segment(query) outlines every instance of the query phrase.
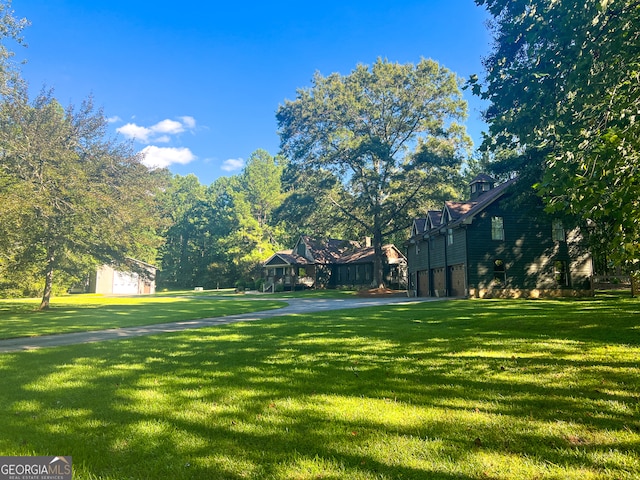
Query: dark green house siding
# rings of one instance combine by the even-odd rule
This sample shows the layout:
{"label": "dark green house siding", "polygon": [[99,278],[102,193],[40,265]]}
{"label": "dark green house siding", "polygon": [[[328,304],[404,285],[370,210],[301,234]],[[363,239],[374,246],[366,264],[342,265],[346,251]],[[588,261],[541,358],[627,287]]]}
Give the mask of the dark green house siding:
{"label": "dark green house siding", "polygon": [[466,228],[455,228],[453,231],[453,244],[447,245],[447,265],[465,264],[466,262],[467,253]]}
{"label": "dark green house siding", "polygon": [[446,263],[446,240],[445,236],[441,234],[437,234],[437,236],[433,236],[427,241],[429,245],[428,249],[430,258],[430,264],[431,268],[435,268],[444,267]]}
{"label": "dark green house siding", "polygon": [[[504,208],[505,202],[499,202],[489,207],[468,226],[469,231],[473,231],[474,241],[468,245],[468,261],[470,266],[468,273],[469,288],[485,289],[499,286],[500,280],[504,283],[502,288],[513,289],[549,289],[573,287],[570,274],[565,285],[555,280],[556,262],[563,262],[568,266],[571,260],[566,242],[553,241],[551,236],[552,228],[552,219],[544,214],[541,207],[530,207],[525,216]],[[504,240],[493,240],[491,218],[496,217],[503,217],[504,231]],[[585,280],[580,272],[576,272],[576,280],[582,289]],[[502,273],[496,265],[496,261],[501,261],[504,269],[504,280],[499,279]]]}
{"label": "dark green house siding", "polygon": [[514,201],[514,180],[469,202],[449,202],[447,206],[453,213],[448,223],[413,236],[407,244],[410,290],[414,295],[496,296],[526,296],[590,294],[591,259],[586,242],[578,229],[564,231],[564,235],[552,235],[554,218],[544,212],[541,202],[533,197],[527,205]]}
{"label": "dark green house siding", "polygon": [[[373,277],[373,266],[370,262],[366,264],[337,265],[333,266],[333,272],[329,283],[329,287],[334,288],[340,286],[363,286],[371,284]],[[389,269],[387,265],[385,270]]]}

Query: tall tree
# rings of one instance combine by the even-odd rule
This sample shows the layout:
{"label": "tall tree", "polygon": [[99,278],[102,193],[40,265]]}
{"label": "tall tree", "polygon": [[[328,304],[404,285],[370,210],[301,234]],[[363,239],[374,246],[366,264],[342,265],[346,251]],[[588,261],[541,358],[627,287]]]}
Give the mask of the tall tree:
{"label": "tall tree", "polygon": [[16,65],[12,60],[14,53],[7,45],[10,41],[18,44],[23,44],[22,31],[29,23],[25,18],[20,19],[16,17],[14,12],[11,8],[11,0],[0,0],[0,99],[9,93],[22,86],[22,82],[19,70]]}
{"label": "tall tree", "polygon": [[239,281],[253,282],[261,277],[260,263],[270,256],[281,246],[282,230],[274,221],[273,212],[283,201],[284,197],[281,180],[283,169],[282,158],[273,157],[266,151],[259,149],[251,154],[242,173],[229,183],[227,191],[234,227],[225,238],[220,240],[224,245]]}
{"label": "tall tree", "polygon": [[251,214],[261,227],[265,227],[270,223],[272,211],[282,203],[284,196],[282,189],[283,158],[273,157],[266,151],[261,148],[251,154],[240,177],[240,189],[245,192],[246,199],[250,205]]}
{"label": "tall tree", "polygon": [[466,117],[466,102],[462,99],[458,77],[434,61],[423,59],[417,65],[392,63],[378,58],[371,68],[360,64],[348,75],[332,74],[326,77],[316,73],[311,88],[299,89],[295,101],[287,101],[276,111],[282,150],[293,166],[308,172],[328,170],[339,179],[343,186],[339,195],[329,197],[335,209],[372,237],[376,255],[375,282],[383,286],[382,249],[385,238],[410,224],[410,217],[425,200],[441,192],[458,173],[470,141],[459,121]]}
{"label": "tall tree", "polygon": [[11,240],[6,262],[16,272],[36,269],[44,277],[41,309],[48,308],[56,270],[77,278],[99,262],[124,262],[127,256],[135,256],[144,261],[153,261],[158,240],[153,205],[157,189],[163,176],[149,171],[125,145],[105,139],[107,121],[100,110],[95,109],[90,98],[77,109],[70,107],[66,110],[48,93],[42,93],[32,103],[22,92],[0,104],[0,149],[2,188],[0,192],[0,215],[5,233],[10,232]]}
{"label": "tall tree", "polygon": [[493,15],[494,50],[485,61],[487,76],[483,86],[475,77],[471,79],[475,92],[492,101],[485,115],[491,127],[484,146],[494,150],[506,149],[517,153],[506,166],[522,175],[544,199],[549,211],[566,214],[592,221],[603,234],[592,237],[606,242],[606,250],[620,263],[638,269],[640,226],[640,93],[640,6],[639,0],[600,0],[578,1],[528,0],[515,2],[507,0],[475,0]]}
{"label": "tall tree", "polygon": [[206,265],[202,265],[202,259],[205,254],[202,250],[202,216],[196,213],[202,204],[206,202],[206,187],[201,185],[196,175],[191,174],[184,176],[176,175],[171,178],[166,189],[160,195],[160,209],[165,222],[165,228],[162,233],[164,242],[159,251],[159,256],[161,271],[158,278],[160,287],[175,288],[191,288],[202,283],[202,271],[206,271]]}
{"label": "tall tree", "polygon": [[283,231],[274,219],[272,213],[282,202],[283,196],[281,182],[282,168],[281,159],[275,158],[262,149],[251,154],[241,174],[231,177],[221,177],[205,189],[194,175],[174,176],[169,186],[162,195],[163,210],[168,221],[168,227],[164,234],[166,241],[161,250],[161,286],[175,288],[191,288],[197,285],[211,287],[251,283],[261,276],[259,264],[279,247]]}
{"label": "tall tree", "polygon": [[275,221],[282,226],[287,237],[282,241],[286,245],[293,245],[301,235],[309,235],[319,238],[359,238],[365,235],[360,229],[358,225],[349,225],[349,219],[333,206],[329,198],[340,198],[342,187],[341,181],[335,175],[328,171],[315,170],[309,173],[298,165],[288,165],[283,174],[283,187],[287,193],[283,202],[273,213]]}
{"label": "tall tree", "polygon": [[[11,43],[22,44],[23,40],[21,35],[24,28],[28,23],[26,19],[16,19],[9,0],[0,0],[0,101],[4,102],[8,96],[15,95],[17,90],[23,88],[19,70],[12,60],[14,53],[8,45]],[[0,222],[0,271],[6,263],[9,249],[13,244],[11,239],[12,231],[8,228],[9,224],[5,222]],[[0,207],[5,211],[5,217],[12,216],[19,216],[20,208],[20,203],[6,201],[4,205]],[[5,175],[4,169],[0,167],[0,192],[16,187],[13,181]]]}

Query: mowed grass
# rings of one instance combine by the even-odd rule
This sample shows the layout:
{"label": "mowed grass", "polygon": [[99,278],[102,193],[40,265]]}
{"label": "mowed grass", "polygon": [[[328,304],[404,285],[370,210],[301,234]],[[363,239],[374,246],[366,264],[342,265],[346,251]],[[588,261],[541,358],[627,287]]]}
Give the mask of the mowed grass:
{"label": "mowed grass", "polygon": [[581,479],[637,479],[640,472],[640,301],[632,299],[608,298],[581,301],[525,300],[450,301],[298,315],[148,337],[0,355],[0,410],[0,455],[73,455],[74,479]]}
{"label": "mowed grass", "polygon": [[183,294],[133,297],[119,296],[108,297],[102,295],[88,294],[57,297],[53,298],[49,310],[41,312],[37,310],[40,303],[39,299],[0,300],[0,339],[35,336],[136,326],[231,315],[283,307],[287,303],[271,299],[250,300],[236,297],[207,297],[202,295],[190,297]]}

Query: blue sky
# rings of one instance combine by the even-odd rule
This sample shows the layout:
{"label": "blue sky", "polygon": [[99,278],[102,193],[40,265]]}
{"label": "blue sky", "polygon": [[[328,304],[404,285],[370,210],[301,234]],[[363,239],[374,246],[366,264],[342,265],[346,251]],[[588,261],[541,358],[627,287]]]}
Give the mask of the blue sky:
{"label": "blue sky", "polygon": [[[32,21],[24,33],[28,49],[18,49],[18,58],[28,60],[22,70],[33,94],[46,84],[62,104],[78,104],[90,94],[111,120],[112,134],[134,141],[134,149],[147,152],[147,162],[165,166],[181,176],[192,172],[207,186],[219,176],[237,174],[250,154],[261,147],[274,156],[280,148],[275,113],[279,105],[295,97],[296,89],[310,86],[314,72],[348,74],[360,63],[370,65],[379,57],[401,63],[418,63],[422,57],[431,58],[463,77],[482,72],[481,58],[489,53],[491,39],[485,24],[488,15],[471,0],[369,1],[253,2],[112,0],[13,0],[15,15]],[[467,128],[475,143],[479,143],[484,125],[478,116],[482,103],[466,90],[465,95],[470,104]]]}

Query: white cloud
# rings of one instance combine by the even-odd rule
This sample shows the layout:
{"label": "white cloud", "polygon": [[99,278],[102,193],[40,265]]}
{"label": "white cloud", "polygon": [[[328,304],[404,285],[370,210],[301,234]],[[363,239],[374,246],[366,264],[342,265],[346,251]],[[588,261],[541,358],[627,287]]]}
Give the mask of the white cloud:
{"label": "white cloud", "polygon": [[178,118],[180,118],[180,119],[183,123],[185,127],[191,130],[195,128],[196,126],[196,121],[193,117],[189,116],[183,116]]}
{"label": "white cloud", "polygon": [[245,165],[245,161],[241,158],[237,158],[239,159],[229,159],[224,161],[221,168],[224,171],[230,172],[235,171],[241,170]]}
{"label": "white cloud", "polygon": [[150,127],[151,131],[155,133],[172,134],[177,134],[181,133],[185,131],[184,125],[180,122],[173,120],[165,119]]}
{"label": "white cloud", "polygon": [[139,142],[148,144],[155,142],[166,143],[170,141],[170,136],[179,134],[188,130],[192,130],[196,127],[196,122],[194,118],[190,116],[179,117],[180,121],[165,119],[149,127],[141,126],[134,123],[129,123],[115,130],[125,136],[126,138],[133,139]]}
{"label": "white cloud", "polygon": [[159,147],[151,145],[144,148],[141,152],[144,156],[142,163],[151,169],[168,167],[173,164],[187,164],[196,159],[196,156],[187,148]]}
{"label": "white cloud", "polygon": [[151,129],[131,123],[125,125],[116,129],[117,132],[123,134],[125,137],[139,141],[143,143],[149,143],[149,136],[153,133]]}
{"label": "white cloud", "polygon": [[111,117],[107,118],[107,122],[110,123],[116,123],[121,121],[121,119],[118,115]]}

